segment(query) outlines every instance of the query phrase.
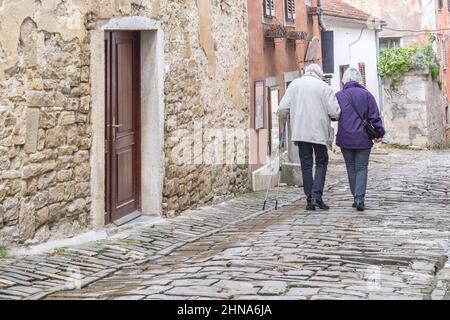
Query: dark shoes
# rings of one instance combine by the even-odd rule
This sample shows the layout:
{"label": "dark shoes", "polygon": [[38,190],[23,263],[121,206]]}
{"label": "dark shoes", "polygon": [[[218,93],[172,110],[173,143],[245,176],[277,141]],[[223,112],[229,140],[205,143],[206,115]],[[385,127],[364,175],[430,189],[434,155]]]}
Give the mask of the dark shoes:
{"label": "dark shoes", "polygon": [[316,208],[312,202],[313,201],[308,201],[306,208],[307,211],[315,211],[316,209]]}
{"label": "dark shoes", "polygon": [[312,204],[316,207],[317,207],[322,210],[328,210],[331,208],[327,205],[326,205],[322,199],[318,200],[313,200]]}
{"label": "dark shoes", "polygon": [[315,211],[316,209],[316,208],[311,197],[310,196],[307,200],[307,204],[306,209],[308,211]]}
{"label": "dark shoes", "polygon": [[315,211],[316,209],[317,208],[323,210],[328,210],[331,208],[327,205],[326,205],[322,199],[318,200],[316,200],[308,199],[307,202],[306,210],[309,211]]}
{"label": "dark shoes", "polygon": [[358,209],[356,210],[359,211],[365,211],[365,206],[364,202],[356,202],[358,203],[354,203],[354,208]]}

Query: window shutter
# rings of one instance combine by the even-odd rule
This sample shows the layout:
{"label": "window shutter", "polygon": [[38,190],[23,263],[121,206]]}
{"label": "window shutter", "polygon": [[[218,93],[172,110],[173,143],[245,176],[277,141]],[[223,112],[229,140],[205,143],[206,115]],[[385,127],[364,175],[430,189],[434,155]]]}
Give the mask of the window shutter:
{"label": "window shutter", "polygon": [[286,20],[291,21],[295,21],[295,0],[285,0],[285,6],[286,16]]}
{"label": "window shutter", "polygon": [[264,10],[264,16],[268,18],[271,18],[275,16],[275,7],[274,0],[263,0]]}
{"label": "window shutter", "polygon": [[358,68],[362,78],[362,84],[365,88],[366,86],[366,68],[365,63],[359,63],[358,66]]}
{"label": "window shutter", "polygon": [[323,69],[324,73],[333,74],[334,74],[334,32],[332,31],[325,31],[323,32],[322,33],[322,49]]}

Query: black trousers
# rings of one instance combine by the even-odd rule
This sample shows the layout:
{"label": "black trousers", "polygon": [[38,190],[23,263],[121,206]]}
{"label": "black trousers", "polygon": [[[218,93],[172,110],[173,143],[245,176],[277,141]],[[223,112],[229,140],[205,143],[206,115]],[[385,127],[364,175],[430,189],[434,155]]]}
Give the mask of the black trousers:
{"label": "black trousers", "polygon": [[[329,160],[327,146],[323,145],[305,142],[296,142],[297,147],[298,146],[303,178],[304,191],[309,201],[314,200],[321,200],[325,184],[328,164]],[[315,157],[316,168],[314,177],[313,175],[314,157]]]}

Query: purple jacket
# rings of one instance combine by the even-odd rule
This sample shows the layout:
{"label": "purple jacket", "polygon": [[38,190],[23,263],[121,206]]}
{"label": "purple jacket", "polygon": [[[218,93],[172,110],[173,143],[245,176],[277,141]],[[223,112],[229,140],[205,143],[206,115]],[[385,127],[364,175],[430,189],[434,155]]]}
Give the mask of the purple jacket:
{"label": "purple jacket", "polygon": [[355,106],[363,117],[367,118],[375,126],[380,138],[384,137],[385,132],[378,107],[375,99],[371,93],[357,82],[351,81],[345,85],[344,89],[336,94],[342,113],[339,122],[336,144],[340,147],[346,149],[369,149],[373,147],[373,143],[369,138],[364,128],[361,120],[352,108],[348,94],[352,97]]}

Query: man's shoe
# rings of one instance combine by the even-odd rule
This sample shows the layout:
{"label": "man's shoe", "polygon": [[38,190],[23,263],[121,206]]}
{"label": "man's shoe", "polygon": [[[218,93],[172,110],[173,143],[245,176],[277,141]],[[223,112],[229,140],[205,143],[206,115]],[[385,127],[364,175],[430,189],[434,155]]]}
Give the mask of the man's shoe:
{"label": "man's shoe", "polygon": [[357,208],[357,205],[355,201],[352,205],[352,208]]}
{"label": "man's shoe", "polygon": [[312,202],[308,201],[306,208],[307,211],[315,211],[316,209],[316,208]]}
{"label": "man's shoe", "polygon": [[356,204],[356,207],[357,211],[365,211],[365,206],[364,202],[360,202]]}
{"label": "man's shoe", "polygon": [[314,200],[313,203],[314,206],[317,207],[322,210],[328,210],[331,208],[327,205],[326,205],[322,199],[318,200]]}

